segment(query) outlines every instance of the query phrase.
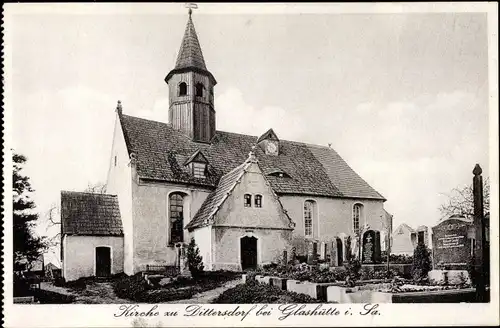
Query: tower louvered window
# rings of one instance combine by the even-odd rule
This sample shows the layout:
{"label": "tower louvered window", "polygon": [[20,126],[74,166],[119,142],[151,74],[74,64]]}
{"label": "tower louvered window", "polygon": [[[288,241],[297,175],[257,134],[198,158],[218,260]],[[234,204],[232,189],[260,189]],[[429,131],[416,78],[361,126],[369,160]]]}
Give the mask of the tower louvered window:
{"label": "tower louvered window", "polygon": [[184,82],[183,82],[179,84],[179,96],[183,96],[187,95],[187,84]]}

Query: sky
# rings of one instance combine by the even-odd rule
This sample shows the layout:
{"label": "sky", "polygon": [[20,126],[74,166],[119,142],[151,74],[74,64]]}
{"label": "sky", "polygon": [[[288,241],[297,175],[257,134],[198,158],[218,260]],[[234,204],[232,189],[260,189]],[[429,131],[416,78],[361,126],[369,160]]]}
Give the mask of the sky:
{"label": "sky", "polygon": [[[215,91],[215,106],[218,130],[258,135],[273,127],[279,138],[332,146],[356,172],[387,199],[385,207],[394,217],[394,228],[403,222],[412,226],[435,225],[440,218],[439,207],[453,188],[471,183],[473,166],[479,162],[486,178],[489,174],[489,129],[488,40],[486,15],[481,13],[448,13],[356,14],[323,12],[298,14],[276,12],[264,14],[241,10],[229,15],[226,7],[202,4],[192,15],[207,67],[218,81]],[[163,77],[173,68],[187,20],[187,11],[178,4],[156,4],[158,10],[128,11],[113,15],[97,6],[87,7],[84,14],[70,14],[66,11],[11,15],[11,67],[12,141],[14,150],[28,157],[24,172],[29,175],[35,192],[33,196],[43,219],[52,204],[60,204],[60,190],[82,191],[90,184],[105,182],[109,163],[117,99],[122,101],[124,114],[167,122],[168,89]],[[53,235],[57,231],[42,223],[38,229],[40,234]]]}

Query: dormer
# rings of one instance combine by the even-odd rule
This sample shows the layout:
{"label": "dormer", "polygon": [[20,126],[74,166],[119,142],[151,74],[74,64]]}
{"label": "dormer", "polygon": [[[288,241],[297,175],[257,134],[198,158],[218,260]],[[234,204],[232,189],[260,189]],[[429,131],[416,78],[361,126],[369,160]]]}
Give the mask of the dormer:
{"label": "dormer", "polygon": [[277,156],[279,153],[279,140],[273,129],[269,129],[269,130],[259,137],[257,143],[265,153],[266,155],[270,155]]}
{"label": "dormer", "polygon": [[281,169],[279,168],[272,168],[267,172],[267,176],[271,176],[283,178],[291,178],[291,176]]}
{"label": "dormer", "polygon": [[201,151],[202,150],[197,150],[196,152],[192,154],[189,158],[189,159],[183,164],[189,168],[189,170],[193,177],[198,178],[202,178],[202,179],[206,178],[207,169],[208,161],[204,155]]}

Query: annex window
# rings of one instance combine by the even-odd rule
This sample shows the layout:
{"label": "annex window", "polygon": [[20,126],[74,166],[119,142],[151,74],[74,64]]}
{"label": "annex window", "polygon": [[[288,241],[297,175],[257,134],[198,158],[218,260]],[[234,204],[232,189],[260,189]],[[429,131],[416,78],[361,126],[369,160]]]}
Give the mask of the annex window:
{"label": "annex window", "polygon": [[353,229],[354,233],[358,234],[360,231],[360,220],[362,213],[362,205],[360,204],[355,204],[353,207]]}
{"label": "annex window", "polygon": [[199,163],[193,162],[192,165],[193,172],[193,176],[196,178],[205,178],[206,164],[204,163]]}
{"label": "annex window", "polygon": [[184,215],[183,211],[184,203],[184,199],[185,195],[181,193],[173,193],[169,195],[170,217],[170,236],[169,240],[171,244],[181,242],[183,242],[184,229]]}
{"label": "annex window", "polygon": [[197,83],[195,87],[195,93],[197,97],[203,97],[203,91],[204,87],[202,83]]}
{"label": "annex window", "polygon": [[262,196],[260,195],[255,195],[255,207],[257,208],[261,208],[262,206]]}
{"label": "annex window", "polygon": [[116,168],[117,164],[117,157],[115,154],[114,159],[114,165]]}
{"label": "annex window", "polygon": [[304,228],[305,236],[308,237],[312,237],[313,233],[313,220],[315,213],[314,214],[315,208],[315,202],[310,200],[304,202]]}
{"label": "annex window", "polygon": [[183,96],[187,95],[187,84],[184,82],[183,82],[179,84],[179,96]]}
{"label": "annex window", "polygon": [[244,197],[244,207],[251,207],[251,200],[252,196],[249,194],[245,194]]}

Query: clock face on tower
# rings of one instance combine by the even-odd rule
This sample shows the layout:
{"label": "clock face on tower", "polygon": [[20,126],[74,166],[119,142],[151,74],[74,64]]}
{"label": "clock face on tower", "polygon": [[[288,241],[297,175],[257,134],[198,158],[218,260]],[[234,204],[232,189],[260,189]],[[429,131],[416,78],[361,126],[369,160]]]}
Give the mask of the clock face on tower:
{"label": "clock face on tower", "polygon": [[277,150],[277,146],[276,144],[272,142],[268,142],[266,146],[266,150],[267,154],[276,154],[278,149]]}

